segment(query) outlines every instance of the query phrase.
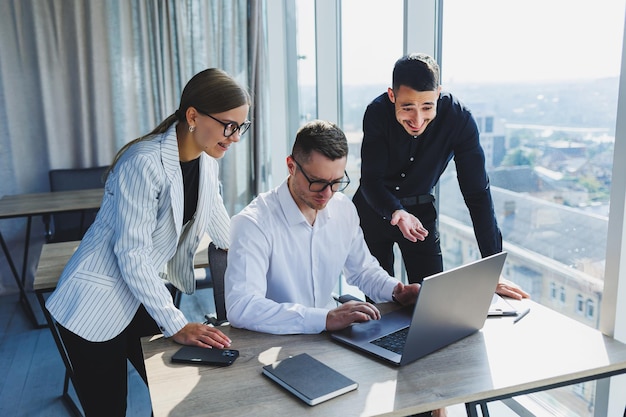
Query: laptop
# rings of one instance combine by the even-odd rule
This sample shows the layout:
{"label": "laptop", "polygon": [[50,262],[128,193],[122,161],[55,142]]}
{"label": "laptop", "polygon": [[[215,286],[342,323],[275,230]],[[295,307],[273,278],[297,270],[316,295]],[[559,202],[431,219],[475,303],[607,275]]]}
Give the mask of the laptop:
{"label": "laptop", "polygon": [[465,265],[436,274],[424,279],[415,305],[407,306],[384,315],[380,319],[362,323],[356,323],[340,331],[330,332],[331,338],[335,340],[398,366],[406,365],[435,351],[474,333],[482,328],[487,318],[493,296],[495,292],[507,253],[501,252]]}

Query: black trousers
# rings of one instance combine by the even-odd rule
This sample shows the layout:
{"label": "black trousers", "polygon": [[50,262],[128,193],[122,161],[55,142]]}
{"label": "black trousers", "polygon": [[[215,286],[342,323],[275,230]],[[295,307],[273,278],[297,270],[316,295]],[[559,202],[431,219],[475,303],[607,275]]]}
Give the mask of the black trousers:
{"label": "black trousers", "polygon": [[437,215],[433,202],[406,207],[407,211],[418,218],[429,233],[428,237],[422,242],[418,241],[414,243],[404,238],[398,226],[394,226],[390,224],[391,219],[384,219],[370,207],[358,190],[353,199],[358,212],[365,240],[372,255],[377,258],[381,265],[390,275],[394,276],[394,263],[395,259],[393,251],[394,243],[398,244],[406,270],[409,283],[421,283],[424,278],[443,270],[443,265],[439,234],[436,223]]}
{"label": "black trousers", "polygon": [[84,339],[57,324],[62,339],[69,357],[74,373],[73,382],[79,399],[86,417],[102,416],[111,417],[125,417],[127,405],[127,359],[133,365],[147,386],[147,377],[140,338],[142,337],[161,333],[156,323],[149,315],[142,304],[128,327],[116,337],[104,342],[91,342]]}

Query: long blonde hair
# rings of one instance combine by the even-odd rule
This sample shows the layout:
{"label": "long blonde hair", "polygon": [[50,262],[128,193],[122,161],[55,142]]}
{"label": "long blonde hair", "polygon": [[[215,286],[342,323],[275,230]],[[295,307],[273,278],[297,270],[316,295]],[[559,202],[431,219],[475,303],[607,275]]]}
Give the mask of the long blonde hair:
{"label": "long blonde hair", "polygon": [[186,125],[186,112],[189,107],[194,107],[208,113],[220,113],[251,103],[250,93],[225,72],[216,68],[209,68],[198,73],[189,80],[182,92],[179,107],[176,111],[165,119],[149,133],[133,140],[124,145],[117,153],[105,175],[105,179],[114,168],[121,156],[136,143],[148,139],[154,135],[164,133],[177,121]]}

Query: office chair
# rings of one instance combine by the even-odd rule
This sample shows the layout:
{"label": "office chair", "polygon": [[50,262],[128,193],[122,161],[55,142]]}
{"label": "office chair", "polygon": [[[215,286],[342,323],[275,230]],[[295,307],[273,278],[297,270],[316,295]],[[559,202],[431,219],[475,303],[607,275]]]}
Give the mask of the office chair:
{"label": "office chair", "polygon": [[[227,264],[227,251],[218,248],[211,242],[208,247],[208,260],[209,264],[207,268],[204,268],[206,276],[196,279],[196,290],[211,288],[213,289],[213,296],[216,309],[215,316],[206,314],[207,323],[217,326],[221,325],[227,322],[226,315],[224,288],[224,277]],[[175,306],[179,309],[183,293],[176,288],[168,284],[173,297]]]}
{"label": "office chair", "polygon": [[[46,231],[46,243],[62,242],[76,240],[81,240],[85,232],[93,222],[98,210],[84,210],[79,212],[65,213],[59,213],[52,215],[48,215],[43,218]],[[58,169],[49,171],[50,191],[64,191],[97,188],[104,188],[103,176],[108,166],[101,167],[69,169]]]}

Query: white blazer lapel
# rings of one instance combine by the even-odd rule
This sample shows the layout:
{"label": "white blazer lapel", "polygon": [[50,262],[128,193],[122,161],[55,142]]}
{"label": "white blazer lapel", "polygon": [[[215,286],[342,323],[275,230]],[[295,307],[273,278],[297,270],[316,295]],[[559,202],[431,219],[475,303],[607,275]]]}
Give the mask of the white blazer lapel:
{"label": "white blazer lapel", "polygon": [[184,191],[181,171],[176,133],[176,123],[166,133],[161,144],[161,152],[163,165],[167,176],[171,186],[171,206],[177,235],[177,239],[180,235],[182,226],[184,205]]}

